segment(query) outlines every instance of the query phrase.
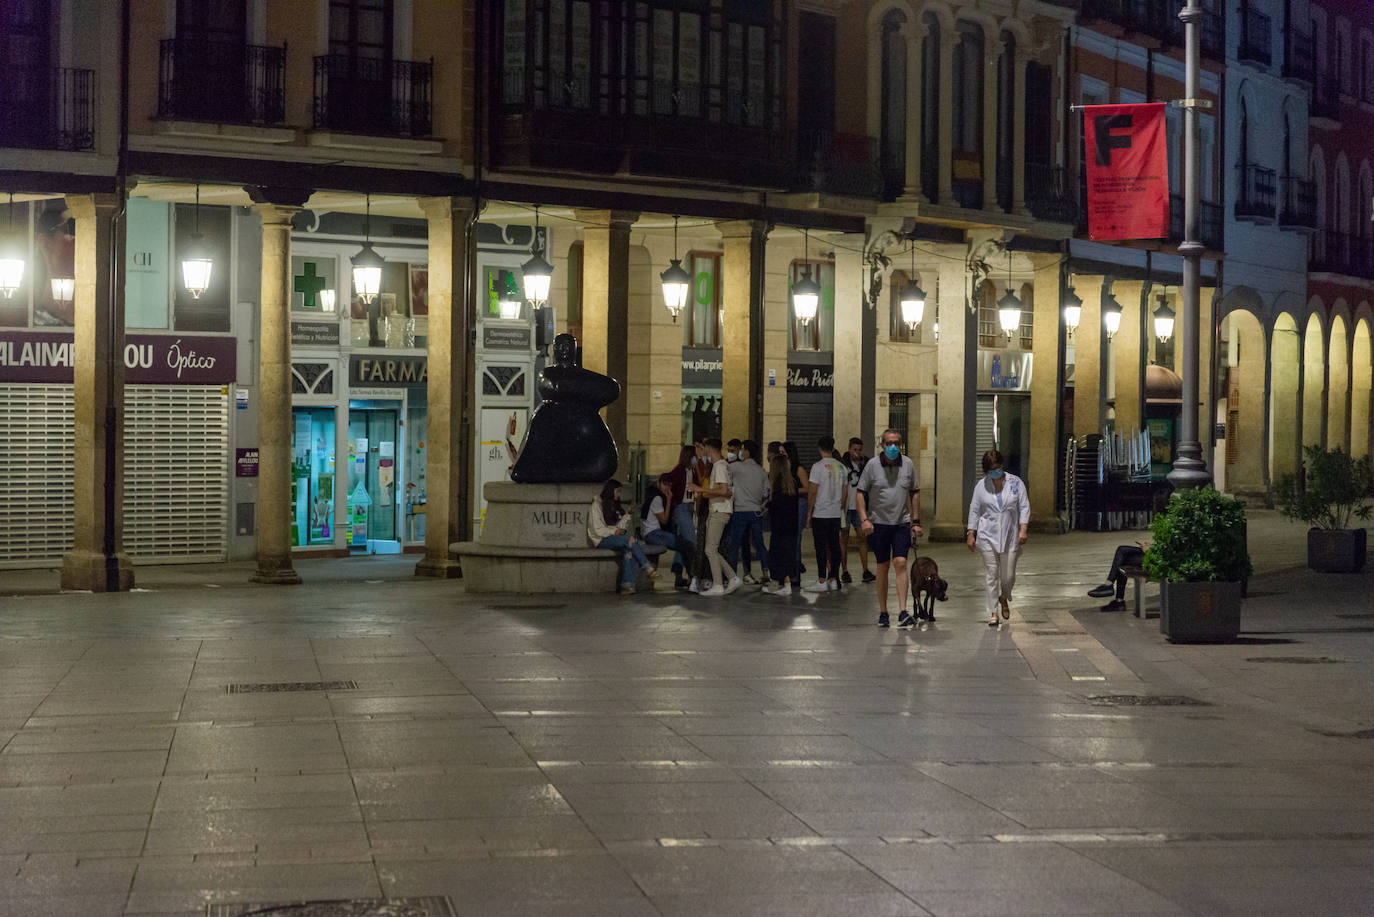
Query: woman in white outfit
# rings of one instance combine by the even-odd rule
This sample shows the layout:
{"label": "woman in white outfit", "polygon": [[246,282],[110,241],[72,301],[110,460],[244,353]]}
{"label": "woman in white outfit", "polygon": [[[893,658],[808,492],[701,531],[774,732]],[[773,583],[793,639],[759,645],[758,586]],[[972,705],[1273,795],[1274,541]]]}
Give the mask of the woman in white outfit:
{"label": "woman in white outfit", "polygon": [[967,547],[983,555],[986,571],[986,599],[990,626],[998,626],[999,605],[1002,619],[1010,617],[1009,603],[1015,580],[1015,571],[1021,548],[1026,542],[1030,510],[1025,485],[1019,477],[1005,472],[1003,468],[1004,458],[998,450],[989,450],[982,456],[982,465],[985,475],[974,488],[968,518]]}

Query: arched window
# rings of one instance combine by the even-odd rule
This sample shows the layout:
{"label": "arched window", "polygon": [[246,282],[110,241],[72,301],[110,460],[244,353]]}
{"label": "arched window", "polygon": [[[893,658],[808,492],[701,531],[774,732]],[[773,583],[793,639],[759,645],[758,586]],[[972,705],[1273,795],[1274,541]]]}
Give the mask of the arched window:
{"label": "arched window", "polygon": [[881,52],[881,109],[880,138],[881,160],[886,190],[889,196],[900,193],[905,184],[906,143],[907,75],[906,33],[908,24],[905,14],[893,8],[882,19]]}
{"label": "arched window", "polygon": [[939,150],[940,76],[941,33],[939,19],[932,13],[926,13],[923,20],[927,30],[923,43],[921,68],[922,100],[921,117],[922,191],[928,200],[935,201],[938,195],[940,154]]}
{"label": "arched window", "polygon": [[955,49],[953,85],[953,188],[956,199],[964,207],[983,208],[983,155],[984,41],[982,27],[975,23],[961,21],[958,25],[960,40]]}
{"label": "arched window", "polygon": [[1005,211],[1012,208],[1012,181],[1015,153],[1014,146],[1015,84],[1017,79],[1016,68],[1016,39],[1010,32],[1002,32],[1002,41],[1004,48],[998,67],[997,128],[997,205]]}

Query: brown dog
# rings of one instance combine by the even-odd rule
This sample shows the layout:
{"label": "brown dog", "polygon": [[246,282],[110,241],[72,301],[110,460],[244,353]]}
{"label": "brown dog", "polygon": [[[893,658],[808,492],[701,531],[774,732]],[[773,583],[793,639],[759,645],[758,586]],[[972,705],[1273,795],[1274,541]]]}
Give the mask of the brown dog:
{"label": "brown dog", "polygon": [[938,566],[932,558],[917,556],[915,563],[915,567],[910,579],[915,609],[915,618],[919,620],[923,619],[933,622],[935,618],[933,610],[935,600],[943,602],[947,600],[947,582],[939,576]]}

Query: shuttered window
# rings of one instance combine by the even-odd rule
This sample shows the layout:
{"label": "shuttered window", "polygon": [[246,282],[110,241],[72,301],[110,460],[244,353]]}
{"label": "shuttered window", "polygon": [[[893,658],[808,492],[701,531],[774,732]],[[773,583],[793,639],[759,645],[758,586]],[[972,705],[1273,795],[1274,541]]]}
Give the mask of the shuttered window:
{"label": "shuttered window", "polygon": [[0,566],[32,565],[36,562],[58,563],[73,541],[74,410],[72,385],[0,384],[0,487]]}

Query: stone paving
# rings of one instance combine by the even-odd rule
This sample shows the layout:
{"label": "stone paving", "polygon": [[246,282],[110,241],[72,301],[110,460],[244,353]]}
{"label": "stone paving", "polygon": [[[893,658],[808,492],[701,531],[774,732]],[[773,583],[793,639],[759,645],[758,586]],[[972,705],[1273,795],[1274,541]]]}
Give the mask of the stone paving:
{"label": "stone paving", "polygon": [[[959,545],[922,546],[952,585],[937,622],[911,631],[876,629],[873,587],[781,600],[749,591],[716,601],[673,593],[606,598],[465,597],[460,583],[413,578],[413,557],[300,562],[302,587],[251,586],[246,565],[139,568],[139,593],[54,595],[55,574],[0,570],[0,915],[241,914],[251,907],[314,900],[445,897],[460,915],[1367,914],[1374,911],[1373,573],[1332,577],[1303,570],[1303,530],[1256,511],[1249,531],[1257,567],[1237,644],[1170,646],[1154,621],[1100,612],[1083,591],[1101,580],[1114,545],[1145,533],[1037,535],[1026,548],[1010,623],[986,627],[977,562]],[[1192,706],[1122,706],[1095,699],[1110,695],[1190,697]]]}

